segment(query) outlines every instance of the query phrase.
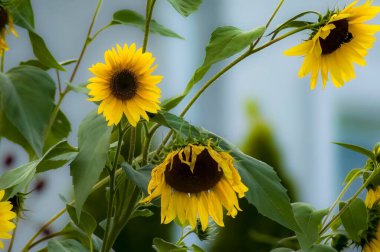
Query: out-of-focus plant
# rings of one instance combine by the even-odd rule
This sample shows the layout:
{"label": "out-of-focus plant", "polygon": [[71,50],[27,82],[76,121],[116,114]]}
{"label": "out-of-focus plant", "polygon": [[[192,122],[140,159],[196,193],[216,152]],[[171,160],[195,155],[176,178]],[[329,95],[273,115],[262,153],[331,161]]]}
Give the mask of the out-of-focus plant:
{"label": "out-of-focus plant", "polygon": [[[159,209],[161,222],[165,224],[175,222],[183,231],[176,242],[170,242],[158,237],[153,238],[153,248],[158,251],[204,251],[200,247],[186,240],[192,232],[202,240],[210,239],[215,231],[215,225],[222,227],[229,224],[226,219],[238,216],[243,209],[237,198],[245,198],[259,213],[291,231],[295,235],[282,238],[273,252],[288,251],[339,251],[350,246],[360,246],[365,251],[377,251],[379,247],[378,233],[379,223],[378,202],[376,188],[379,171],[379,153],[377,145],[372,151],[353,145],[338,143],[342,146],[366,155],[369,159],[363,168],[353,170],[347,176],[344,189],[329,209],[318,210],[305,203],[292,203],[275,170],[270,166],[244,153],[226,140],[202,128],[190,124],[183,117],[203,93],[225,73],[242,61],[301,31],[310,31],[309,39],[286,51],[287,55],[305,56],[299,74],[300,78],[311,73],[311,88],[315,87],[321,74],[323,88],[330,77],[335,86],[340,87],[355,76],[354,64],[365,65],[364,57],[375,40],[374,34],[380,30],[380,26],[365,23],[380,13],[380,8],[368,0],[360,4],[356,0],[343,9],[330,10],[324,15],[314,11],[306,11],[298,14],[272,30],[271,25],[285,1],[281,0],[266,24],[247,31],[231,26],[218,27],[212,32],[203,63],[195,72],[182,93],[160,102],[161,91],[158,85],[163,81],[152,53],[147,52],[149,35],[153,33],[179,39],[183,38],[153,19],[156,0],[147,0],[145,16],[129,9],[118,10],[101,29],[94,31],[93,27],[103,2],[99,0],[92,16],[84,43],[77,59],[58,62],[48,48],[42,37],[35,31],[33,7],[30,0],[0,0],[0,98],[0,135],[21,146],[29,155],[29,162],[1,174],[0,181],[1,196],[6,200],[0,203],[0,238],[11,239],[9,252],[17,239],[15,224],[23,212],[21,201],[14,201],[14,210],[8,200],[26,196],[35,175],[70,165],[74,196],[67,206],[49,220],[30,239],[23,248],[24,252],[44,243],[43,251],[111,251],[126,226],[155,214],[151,209]],[[115,25],[135,26],[145,34],[142,45],[136,43],[117,45],[104,53],[104,63],[97,63],[89,68],[94,76],[78,85],[74,79],[91,43],[105,30]],[[78,129],[78,147],[73,147],[66,141],[72,129],[70,122],[59,107],[69,92],[85,92],[98,107],[83,119]],[[21,62],[16,66],[7,65],[6,56],[17,53],[5,42],[9,31],[16,35],[19,29],[26,29],[35,58]],[[231,57],[235,58],[203,84],[178,115],[168,112],[184,100],[215,64]],[[186,17],[196,11],[201,4],[202,0],[167,0],[177,12]],[[41,238],[38,236],[65,212],[70,216],[70,221],[62,230]],[[363,184],[347,202],[340,202],[353,180],[363,177]],[[170,129],[157,148],[149,144],[161,126]],[[75,65],[68,80],[62,80],[60,74],[69,63]],[[367,206],[358,196],[367,187],[369,191]],[[92,206],[94,198],[98,199],[96,212]],[[122,245],[116,249],[123,251]]]}

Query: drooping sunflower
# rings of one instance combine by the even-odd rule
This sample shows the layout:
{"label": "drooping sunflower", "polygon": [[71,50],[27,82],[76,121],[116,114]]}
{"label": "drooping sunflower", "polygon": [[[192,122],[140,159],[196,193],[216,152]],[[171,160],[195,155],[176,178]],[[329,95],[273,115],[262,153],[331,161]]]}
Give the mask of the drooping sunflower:
{"label": "drooping sunflower", "polygon": [[160,89],[156,86],[164,77],[151,74],[156,69],[157,65],[151,67],[155,59],[150,52],[142,52],[142,48],[136,50],[136,44],[129,46],[125,44],[123,47],[116,45],[116,47],[106,51],[104,55],[105,63],[97,63],[88,69],[96,76],[89,79],[90,84],[86,85],[89,90],[89,95],[94,97],[88,99],[92,101],[101,102],[98,109],[98,114],[103,113],[109,125],[118,124],[124,113],[132,126],[135,126],[142,116],[146,120],[150,120],[146,112],[155,113],[161,108],[159,107]]}
{"label": "drooping sunflower", "polygon": [[368,189],[366,196],[365,203],[368,209],[368,227],[367,231],[363,233],[363,236],[360,243],[363,252],[376,252],[380,251],[380,206],[379,202],[380,198],[380,186],[375,186],[377,187],[372,187]]}
{"label": "drooping sunflower", "polygon": [[376,39],[373,35],[380,30],[380,25],[365,24],[365,22],[375,17],[380,11],[380,6],[371,6],[373,0],[367,0],[362,6],[356,6],[359,1],[355,1],[341,11],[329,12],[325,18],[326,22],[321,26],[314,30],[309,39],[298,45],[285,51],[285,55],[292,56],[304,56],[304,60],[298,75],[302,78],[311,73],[311,89],[314,89],[318,81],[320,72],[321,75],[323,89],[326,85],[329,75],[335,87],[341,87],[347,82],[355,78],[354,63],[365,67],[366,63],[364,58]]}
{"label": "drooping sunflower", "polygon": [[[4,190],[0,190],[0,235],[0,239],[8,239],[12,238],[12,235],[9,233],[16,227],[15,224],[10,220],[15,219],[16,215],[15,213],[11,211],[13,206],[12,205],[9,201],[1,201],[3,199],[5,192]],[[4,249],[4,245],[2,241],[3,240],[0,240],[0,249]]]}
{"label": "drooping sunflower", "polygon": [[13,25],[13,20],[9,12],[6,8],[5,6],[1,5],[1,2],[0,4],[0,55],[2,55],[3,51],[3,50],[7,50],[9,49],[6,43],[6,40],[5,40],[7,33],[8,35],[11,31],[17,38],[18,35]]}
{"label": "drooping sunflower", "polygon": [[236,194],[241,198],[248,189],[242,182],[241,178],[234,165],[234,160],[232,156],[226,152],[216,150],[209,144],[205,146],[192,144],[189,144],[184,147],[169,153],[166,157],[164,161],[152,170],[152,178],[148,186],[148,196],[142,200],[142,203],[148,202],[161,195],[161,223],[167,224],[177,218],[182,225],[189,224],[195,229],[199,217],[203,231],[208,227],[209,217],[210,215],[217,225],[224,226],[223,219],[223,207],[227,210],[227,214],[234,218],[237,214],[238,210],[241,211]]}

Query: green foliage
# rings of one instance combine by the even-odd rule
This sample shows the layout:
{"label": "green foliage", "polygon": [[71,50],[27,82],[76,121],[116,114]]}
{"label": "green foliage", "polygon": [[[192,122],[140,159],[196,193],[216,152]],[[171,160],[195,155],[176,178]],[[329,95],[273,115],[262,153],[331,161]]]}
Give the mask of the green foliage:
{"label": "green foliage", "polygon": [[300,232],[296,232],[297,238],[303,251],[320,251],[315,248],[314,250],[310,249],[319,237],[319,234],[321,227],[323,217],[328,213],[328,209],[320,210],[315,210],[311,205],[304,203],[293,203],[292,205],[295,217],[302,231]]}
{"label": "green foliage", "polygon": [[[346,231],[351,239],[356,242],[360,242],[362,233],[368,229],[368,215],[366,206],[362,199],[356,198],[352,202],[340,217],[343,225]],[[341,210],[347,203],[342,202],[338,205]]]}
{"label": "green foliage", "polygon": [[188,16],[197,10],[199,6],[202,2],[202,0],[168,0],[170,3],[177,11],[179,13],[183,16],[186,17]]}
{"label": "green foliage", "polygon": [[158,252],[186,252],[187,250],[186,248],[177,245],[166,241],[160,238],[154,238],[153,241],[153,248]]}
{"label": "green foliage", "polygon": [[318,245],[314,245],[306,252],[338,252],[335,249],[327,245],[323,245],[319,244]]}
{"label": "green foliage", "polygon": [[110,144],[110,139],[112,128],[107,126],[105,119],[102,115],[98,115],[96,111],[93,111],[84,118],[79,127],[78,136],[78,145],[79,151],[78,155],[71,165],[70,173],[73,178],[74,193],[76,201],[76,209],[78,218],[79,218],[83,205],[87,198],[92,188],[98,180],[101,173],[107,160],[108,149]]}
{"label": "green foliage", "polygon": [[52,239],[53,240],[49,240],[47,249],[48,249],[49,252],[87,252],[88,250],[82,244],[75,240],[71,239],[64,240],[60,240]]}
{"label": "green foliage", "polygon": [[358,153],[362,154],[366,156],[372,160],[375,161],[375,154],[373,152],[362,147],[350,144],[337,142],[334,142],[334,144],[336,144],[340,146]]}
{"label": "green foliage", "polygon": [[[145,17],[138,13],[131,10],[126,9],[124,10],[120,10],[114,13],[113,15],[113,19],[110,24],[113,25],[121,24],[126,25],[130,25],[138,28],[143,31],[145,31],[145,24],[146,22]],[[181,36],[160,24],[156,21],[152,19],[150,26],[150,32],[159,34],[163,36],[181,39],[184,39]]]}
{"label": "green foliage", "polygon": [[[0,83],[1,107],[0,115],[5,116],[10,124],[5,124],[1,123],[0,130],[1,135],[8,138],[10,140],[22,145],[27,152],[32,154],[30,147],[36,155],[41,156],[43,146],[45,130],[49,122],[51,113],[54,107],[55,83],[47,73],[38,68],[30,66],[20,66],[10,70],[5,74],[0,74]],[[25,144],[20,140],[25,139]],[[10,132],[15,135],[9,135]],[[15,127],[14,130],[9,128]]]}
{"label": "green foliage", "polygon": [[60,110],[59,110],[52,126],[46,137],[43,150],[44,152],[49,148],[57,143],[63,139],[66,139],[71,131],[71,126],[70,122],[64,113]]}
{"label": "green foliage", "polygon": [[270,251],[271,252],[294,252],[294,250],[287,248],[277,248]]}
{"label": "green foliage", "polygon": [[135,169],[130,165],[128,163],[124,163],[121,165],[127,176],[129,180],[136,184],[144,193],[147,193],[147,189],[151,176],[151,172],[153,167],[152,165],[148,165],[139,169]]}
{"label": "green foliage", "polygon": [[244,31],[238,28],[230,26],[224,26],[216,29],[212,34],[209,42],[206,48],[206,55],[203,63],[196,71],[187,85],[184,92],[181,95],[173,97],[163,102],[162,106],[164,110],[169,110],[176,106],[190,91],[196,83],[198,83],[205,75],[211,67],[212,65],[230,57],[242,51],[243,49],[248,47],[251,43],[257,39],[262,36],[265,31],[265,27],[262,26],[249,31]]}
{"label": "green foliage", "polygon": [[97,226],[97,222],[96,221],[90,214],[85,211],[81,211],[81,215],[79,220],[74,207],[70,205],[66,205],[66,208],[69,215],[71,219],[77,226],[79,228],[87,234],[88,238],[91,239],[91,237],[95,230]]}

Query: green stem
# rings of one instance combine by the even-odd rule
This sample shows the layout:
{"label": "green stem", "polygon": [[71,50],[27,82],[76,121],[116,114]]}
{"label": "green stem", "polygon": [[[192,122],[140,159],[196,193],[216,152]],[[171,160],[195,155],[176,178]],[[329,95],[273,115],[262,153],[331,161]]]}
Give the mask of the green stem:
{"label": "green stem", "polygon": [[19,218],[17,217],[16,216],[15,223],[16,226],[12,233],[12,238],[11,238],[8,250],[8,252],[11,252],[13,248],[13,246],[15,239],[16,233],[17,231]]}
{"label": "green stem", "polygon": [[96,32],[94,34],[90,39],[90,41],[92,41],[102,32],[111,26],[113,25],[110,23],[100,29]]}
{"label": "green stem", "polygon": [[178,245],[189,235],[195,231],[191,230],[189,231],[184,235],[183,234],[183,230],[180,238],[176,243]]}
{"label": "green stem", "polygon": [[103,246],[101,251],[106,252],[110,251],[109,250],[108,246],[110,237],[110,232],[112,228],[112,222],[114,205],[115,189],[115,178],[116,178],[115,174],[118,167],[118,160],[120,153],[122,144],[123,136],[123,132],[122,127],[120,122],[118,125],[118,132],[119,132],[117,149],[115,155],[113,163],[113,166],[109,173],[110,180],[109,181],[109,198],[107,212],[107,222],[103,240]]}
{"label": "green stem", "polygon": [[55,69],[57,70],[55,70],[56,72],[57,79],[58,87],[59,94],[62,94],[62,91],[61,82],[59,70]]}
{"label": "green stem", "polygon": [[[312,24],[314,25],[309,25],[296,29],[268,42],[265,44],[255,49],[255,48],[251,47],[244,53],[239,57],[233,61],[217,73],[202,86],[202,87],[194,96],[189,102],[181,113],[179,117],[183,117],[192,106],[195,102],[203,93],[206,89],[210,86],[221,76],[241,61],[249,56],[262,50],[269,46],[282,40],[294,34],[309,28],[316,26],[316,24]],[[156,152],[156,157],[158,156],[170,138],[174,131],[170,130],[158,148]]]}
{"label": "green stem", "polygon": [[[103,0],[99,0],[92,18],[92,20],[87,33],[86,39],[79,56],[78,60],[75,65],[74,69],[70,77],[69,81],[71,84],[75,77],[80,64],[82,60],[87,47],[91,41],[91,37],[90,37],[92,30],[94,24],[99,11]],[[70,90],[69,86],[66,86],[65,90],[62,92],[60,92],[59,99],[53,111],[47,128],[46,127],[45,137],[45,141],[54,123],[59,111],[60,106],[64,98]]]}
{"label": "green stem", "polygon": [[[334,202],[332,206],[330,207],[329,211],[326,216],[322,224],[322,228],[325,225],[331,214],[339,202],[351,185],[355,180],[357,178],[357,174],[356,176],[353,176],[348,182],[340,193],[337,198]],[[358,171],[358,173],[359,175],[361,171]]]}
{"label": "green stem", "polygon": [[0,69],[3,74],[4,71],[5,57],[5,51],[6,50],[2,49],[1,56],[1,64]]}
{"label": "green stem", "polygon": [[347,202],[343,208],[323,227],[319,234],[320,236],[326,232],[331,226],[348,208],[351,204],[358,196],[371,182],[379,173],[380,172],[380,168],[376,164],[376,168],[368,178],[365,182]]}
{"label": "green stem", "polygon": [[[280,1],[277,7],[273,13],[272,14],[265,27],[267,28],[265,29],[267,29],[278,12],[285,0],[280,0]],[[260,36],[251,47],[252,49],[255,48],[262,38],[264,34]]]}
{"label": "green stem", "polygon": [[156,0],[147,0],[146,11],[146,18],[144,36],[143,45],[142,49],[144,53],[145,52],[147,47],[149,34],[150,32],[150,25],[153,12],[153,10]]}
{"label": "green stem", "polygon": [[132,163],[134,157],[136,144],[136,133],[137,131],[135,127],[132,127],[130,133],[130,137],[129,142],[130,140],[130,145],[128,157],[128,160],[127,160],[129,164],[133,164]]}
{"label": "green stem", "polygon": [[45,224],[37,231],[27,243],[23,249],[22,251],[25,252],[27,252],[29,249],[34,240],[52,223],[56,220],[66,212],[66,208],[64,208]]}
{"label": "green stem", "polygon": [[43,242],[55,237],[62,236],[66,235],[71,233],[71,231],[66,231],[64,232],[59,232],[48,235],[38,240],[30,245],[29,248],[30,249]]}

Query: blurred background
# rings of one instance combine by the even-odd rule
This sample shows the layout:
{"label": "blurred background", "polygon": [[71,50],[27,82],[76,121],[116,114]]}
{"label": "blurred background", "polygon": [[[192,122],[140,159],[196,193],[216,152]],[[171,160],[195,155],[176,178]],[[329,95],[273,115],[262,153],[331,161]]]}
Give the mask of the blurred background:
{"label": "blurred background", "polygon": [[[293,199],[307,202],[318,208],[328,207],[334,200],[341,189],[345,174],[350,170],[364,165],[366,158],[332,144],[335,140],[371,148],[379,140],[380,122],[379,112],[380,102],[378,95],[380,91],[378,72],[379,67],[380,43],[376,43],[367,57],[367,67],[355,67],[357,78],[338,90],[330,82],[323,91],[321,85],[311,92],[309,85],[310,78],[298,79],[297,74],[303,58],[283,56],[283,51],[307,38],[308,34],[300,33],[278,43],[247,59],[222,76],[201,97],[198,102],[187,114],[186,119],[192,123],[203,127],[220,135],[240,146],[247,152],[267,162],[276,168],[290,189]],[[172,39],[152,34],[149,39],[148,50],[153,53],[159,66],[155,73],[165,76],[161,84],[163,99],[178,94],[182,91],[195,70],[202,63],[206,46],[212,31],[219,26],[231,25],[246,30],[265,24],[276,6],[277,0],[258,1],[238,0],[204,0],[198,11],[186,18],[179,15],[167,1],[158,0],[153,15],[155,20],[183,36],[185,40]],[[32,0],[35,16],[36,31],[42,36],[53,54],[60,61],[78,58],[97,0]],[[42,174],[32,185],[36,190],[30,195],[26,205],[28,211],[18,230],[15,252],[19,249],[44,223],[65,206],[58,194],[70,199],[72,190],[68,167]],[[118,43],[124,43],[142,45],[143,33],[132,26],[113,26],[102,33],[89,47],[79,68],[74,84],[84,83],[91,75],[88,69],[92,64],[103,60],[103,52]],[[343,7],[348,3],[343,0],[293,0],[285,2],[268,31],[302,11],[313,10],[324,12],[337,6]],[[77,146],[77,129],[83,117],[96,107],[81,94],[71,93],[64,100],[62,109],[73,124],[69,142]],[[8,36],[7,40],[10,50],[6,55],[6,71],[23,61],[34,58],[26,31],[16,26],[19,37]],[[145,14],[145,1],[108,0],[104,2],[94,28],[95,32],[110,21],[114,12],[121,9],[130,9]],[[0,143],[0,170],[5,171],[28,161],[27,154],[19,147],[3,138]],[[226,64],[228,60],[215,65],[206,77],[194,89],[190,96],[211,76]],[[46,233],[59,230],[67,219],[61,218]],[[61,76],[61,80],[68,80],[73,67],[69,66]],[[241,218],[254,227],[256,222],[247,215]],[[182,111],[187,99],[173,112]],[[252,239],[265,240],[266,236]],[[373,22],[380,23],[380,17]],[[250,236],[257,236],[256,230]],[[55,71],[50,73],[55,79]]]}

